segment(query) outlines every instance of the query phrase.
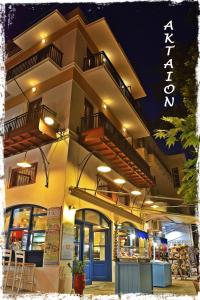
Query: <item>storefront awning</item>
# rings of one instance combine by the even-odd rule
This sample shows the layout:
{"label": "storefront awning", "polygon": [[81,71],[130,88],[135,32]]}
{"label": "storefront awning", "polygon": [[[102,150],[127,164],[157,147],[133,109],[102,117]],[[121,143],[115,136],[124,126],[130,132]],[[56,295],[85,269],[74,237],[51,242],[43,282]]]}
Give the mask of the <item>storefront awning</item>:
{"label": "storefront awning", "polygon": [[199,220],[198,216],[194,216],[190,215],[173,213],[166,212],[153,210],[143,209],[143,214],[146,220],[154,219],[164,221],[166,220],[169,221],[176,223],[193,224],[199,224]]}
{"label": "storefront awning", "polygon": [[142,224],[142,219],[128,211],[128,208],[122,207],[117,206],[114,202],[107,200],[105,200],[89,193],[79,188],[73,187],[74,188],[70,188],[71,194],[72,195],[74,196],[82,199],[93,204],[108,210],[116,214],[129,220],[137,223]]}
{"label": "storefront awning", "polygon": [[138,230],[136,227],[135,229],[135,233],[137,237],[145,239],[148,239],[148,233],[141,230]]}

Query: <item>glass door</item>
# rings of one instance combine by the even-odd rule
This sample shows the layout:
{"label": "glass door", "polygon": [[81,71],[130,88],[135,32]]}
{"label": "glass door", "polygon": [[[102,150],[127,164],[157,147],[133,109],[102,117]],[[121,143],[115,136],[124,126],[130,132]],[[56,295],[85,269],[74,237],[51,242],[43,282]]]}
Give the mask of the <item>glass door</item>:
{"label": "glass door", "polygon": [[84,225],[83,232],[83,258],[86,262],[85,270],[86,276],[86,284],[92,284],[93,263],[92,250],[92,226],[90,225]]}

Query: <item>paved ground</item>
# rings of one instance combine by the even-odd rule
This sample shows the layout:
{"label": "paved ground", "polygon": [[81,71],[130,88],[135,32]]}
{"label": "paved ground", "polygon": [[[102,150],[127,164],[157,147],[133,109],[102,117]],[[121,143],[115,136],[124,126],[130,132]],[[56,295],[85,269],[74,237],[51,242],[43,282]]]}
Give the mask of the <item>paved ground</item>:
{"label": "paved ground", "polygon": [[[184,280],[176,279],[178,280],[173,280],[172,285],[171,287],[163,288],[154,288],[153,293],[157,295],[159,294],[163,294],[168,293],[179,295],[196,295],[196,291],[192,280]],[[85,291],[84,289],[84,294],[101,295],[107,295],[114,294],[114,283],[110,282],[93,282],[93,284],[89,286],[86,286]]]}

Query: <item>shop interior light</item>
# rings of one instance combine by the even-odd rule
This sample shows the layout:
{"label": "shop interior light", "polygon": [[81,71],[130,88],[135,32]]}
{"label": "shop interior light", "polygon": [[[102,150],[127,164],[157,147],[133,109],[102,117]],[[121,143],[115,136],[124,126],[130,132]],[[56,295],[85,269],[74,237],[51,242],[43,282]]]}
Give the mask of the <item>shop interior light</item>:
{"label": "shop interior light", "polygon": [[130,239],[132,239],[132,240],[136,238],[136,236],[133,232],[131,235],[130,233]]}
{"label": "shop interior light", "polygon": [[115,182],[113,183],[120,184],[124,184],[126,181],[122,178],[117,178],[113,180]]}
{"label": "shop interior light", "polygon": [[155,202],[149,199],[147,200],[143,203],[148,204],[153,204]]}
{"label": "shop interior light", "polygon": [[124,133],[128,130],[124,127],[123,129],[122,129]]}
{"label": "shop interior light", "polygon": [[42,42],[41,40],[42,44],[44,44],[46,43],[46,39],[44,38],[42,38]]}
{"label": "shop interior light", "polygon": [[37,89],[34,85],[32,88],[32,93],[35,93]]}
{"label": "shop interior light", "polygon": [[18,166],[22,168],[30,168],[32,166],[29,162],[28,163],[26,159],[27,151],[25,154],[24,160],[22,162],[18,162],[17,165]]}
{"label": "shop interior light", "polygon": [[131,190],[131,194],[137,196],[141,195],[142,193],[140,191],[136,190],[132,191]]}
{"label": "shop interior light", "polygon": [[98,165],[97,170],[102,173],[107,173],[111,171],[111,168],[105,165],[101,165],[103,166],[99,166]]}
{"label": "shop interior light", "polygon": [[54,119],[51,117],[47,116],[44,118],[44,122],[48,125],[53,125],[54,123]]}
{"label": "shop interior light", "polygon": [[150,207],[154,208],[158,208],[159,206],[155,204]]}

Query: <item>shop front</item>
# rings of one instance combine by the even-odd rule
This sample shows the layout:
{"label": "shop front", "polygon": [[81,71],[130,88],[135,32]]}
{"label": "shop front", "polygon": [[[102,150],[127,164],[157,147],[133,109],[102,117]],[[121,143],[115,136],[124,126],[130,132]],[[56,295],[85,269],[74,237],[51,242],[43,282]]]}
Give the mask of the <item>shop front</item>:
{"label": "shop front", "polygon": [[111,222],[102,214],[94,210],[90,209],[83,209],[76,212],[75,223],[75,246],[74,244],[75,258],[78,260],[85,260],[86,262],[85,273],[86,271],[86,284],[92,284],[92,281],[112,281],[112,270],[111,239]]}

